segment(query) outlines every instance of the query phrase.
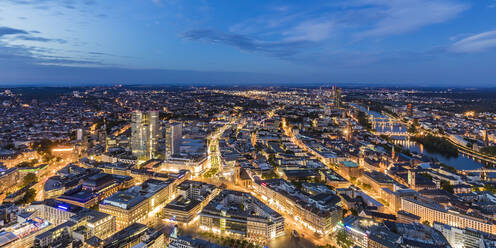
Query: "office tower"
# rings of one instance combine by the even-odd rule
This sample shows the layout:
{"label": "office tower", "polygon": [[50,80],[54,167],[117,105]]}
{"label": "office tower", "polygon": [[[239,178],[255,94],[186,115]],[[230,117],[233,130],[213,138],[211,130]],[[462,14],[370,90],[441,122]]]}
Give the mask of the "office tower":
{"label": "office tower", "polygon": [[347,142],[350,142],[352,138],[353,130],[353,126],[352,128],[351,122],[352,121],[348,120],[347,126],[345,130],[345,137]]}
{"label": "office tower", "polygon": [[410,102],[408,105],[407,103],[407,116],[412,117],[413,117],[413,106]]}
{"label": "office tower", "polygon": [[416,187],[416,171],[412,169],[411,169],[409,170],[408,171],[408,183],[410,187],[410,188],[415,189]]}
{"label": "office tower", "polygon": [[489,141],[488,134],[487,130],[481,130],[482,136],[482,141],[483,141],[485,146],[488,146],[489,145]]}
{"label": "office tower", "polygon": [[159,120],[158,111],[151,111],[149,112],[148,113],[149,123],[148,130],[149,130],[147,142],[147,150],[148,158],[153,158],[157,151],[158,150],[156,150],[159,137]]}
{"label": "office tower", "polygon": [[83,129],[80,128],[76,130],[76,140],[78,141],[82,141],[83,139]]}
{"label": "office tower", "polygon": [[334,106],[338,108],[341,107],[341,95],[342,91],[341,89],[336,87],[337,86],[333,86],[332,89],[332,93],[334,101]]}
{"label": "office tower", "polygon": [[341,95],[342,91],[339,87],[336,91],[336,95],[335,99],[336,107],[339,107],[337,108],[341,107]]}
{"label": "office tower", "polygon": [[182,137],[182,124],[180,123],[173,123],[167,128],[166,139],[166,157],[170,157],[178,155],[180,152],[180,148]]}
{"label": "office tower", "polygon": [[133,154],[138,158],[151,159],[155,157],[158,138],[159,134],[158,113],[157,111],[150,111],[146,113],[139,111],[135,111],[132,115],[132,126],[131,149]]}

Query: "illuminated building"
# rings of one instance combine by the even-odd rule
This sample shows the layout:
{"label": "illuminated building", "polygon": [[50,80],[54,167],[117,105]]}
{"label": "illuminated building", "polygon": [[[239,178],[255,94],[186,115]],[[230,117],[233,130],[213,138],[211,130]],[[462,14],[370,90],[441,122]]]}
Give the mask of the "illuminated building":
{"label": "illuminated building", "polygon": [[76,131],[76,140],[78,141],[82,141],[83,139],[83,130],[82,128],[78,128]]}
{"label": "illuminated building", "polygon": [[334,104],[334,106],[338,108],[341,107],[342,100],[341,99],[342,90],[341,89],[336,87],[337,86],[333,86],[332,88],[333,92]]}
{"label": "illuminated building", "polygon": [[359,168],[358,164],[352,161],[340,161],[339,163],[339,167],[338,169],[341,173],[349,178],[359,178],[361,174],[362,170]]}
{"label": "illuminated building", "polygon": [[94,236],[100,238],[106,238],[115,232],[116,223],[115,222],[115,217],[104,213],[89,209],[84,208],[56,200],[50,199],[43,202],[30,205],[25,210],[33,213],[33,216],[46,220],[50,225],[50,229],[46,229],[42,232],[33,237],[32,242],[35,247],[45,247],[54,245],[58,242],[69,240],[75,238],[83,241],[87,238]]}
{"label": "illuminated building", "polygon": [[337,205],[340,201],[339,196],[332,194],[321,194],[314,196],[305,193],[299,190],[292,184],[282,179],[271,179],[256,182],[253,186],[256,192],[261,194],[263,199],[268,201],[273,206],[277,209],[292,215],[296,220],[306,227],[315,232],[323,234],[327,234],[335,227],[342,217],[342,209]]}
{"label": "illuminated building", "polygon": [[452,247],[477,248],[484,247],[484,235],[482,232],[467,228],[465,229],[455,227],[437,222],[433,222],[433,228],[442,233]]}
{"label": "illuminated building", "polygon": [[214,197],[218,194],[219,190],[216,186],[196,181],[185,181],[178,185],[176,189],[176,194],[178,197],[164,207],[164,218],[173,221],[178,222],[187,223],[194,219],[205,205]]}
{"label": "illuminated building", "polygon": [[200,212],[200,229],[217,233],[221,233],[231,235],[238,235],[241,237],[251,238],[263,241],[269,240],[284,235],[284,218],[278,213],[248,193],[228,190],[224,190],[219,194]]}
{"label": "illuminated building", "polygon": [[69,243],[73,240],[85,241],[91,237],[96,237],[100,239],[106,238],[113,234],[116,230],[115,217],[104,213],[88,209],[83,209],[75,215],[71,217],[68,221],[56,226],[45,232],[36,236],[34,241],[35,247],[55,247]]}
{"label": "illuminated building", "polygon": [[7,169],[2,169],[0,172],[0,191],[3,192],[9,190],[19,182],[20,178],[19,172],[18,168],[14,167],[13,168]]}
{"label": "illuminated building", "polygon": [[350,215],[343,219],[343,226],[344,230],[348,235],[351,240],[354,244],[356,246],[364,248],[399,248],[402,241],[400,236],[390,231],[384,226],[377,222],[372,219],[351,215]]}
{"label": "illuminated building", "polygon": [[157,172],[172,172],[176,173],[182,170],[186,170],[190,171],[194,176],[198,175],[205,170],[207,162],[207,158],[205,153],[195,156],[187,157],[170,157],[163,161],[163,162],[159,167],[152,169]]}
{"label": "illuminated building", "polygon": [[150,228],[143,224],[138,223],[134,223],[122,230],[116,233],[102,242],[103,244],[99,247],[106,248],[124,248],[139,247],[160,248],[165,246],[165,241],[164,234],[160,232]]}
{"label": "illuminated building", "polygon": [[155,157],[159,133],[158,115],[158,111],[150,111],[146,113],[139,111],[134,111],[132,115],[131,136],[131,148],[133,155],[140,159],[142,158],[147,160]]}
{"label": "illuminated building", "polygon": [[166,156],[167,158],[179,155],[182,138],[182,124],[180,123],[171,123],[168,128],[167,126],[166,135]]}
{"label": "illuminated building", "polygon": [[383,173],[376,171],[366,171],[361,178],[363,183],[369,184],[374,192],[380,192],[382,188],[387,188],[391,190],[394,190],[394,184],[396,183],[394,179],[387,175]]}
{"label": "illuminated building", "polygon": [[353,136],[353,128],[351,124],[351,121],[348,121],[347,124],[347,126],[345,130],[344,131],[344,135],[346,139],[347,142],[350,142]]}
{"label": "illuminated building", "polygon": [[470,228],[495,235],[496,233],[496,226],[494,222],[488,218],[478,217],[463,213],[453,210],[444,208],[442,205],[423,197],[417,196],[419,197],[407,197],[401,199],[401,208],[405,211],[420,217],[422,221],[429,221],[429,223],[438,222],[460,228]]}
{"label": "illuminated building", "polygon": [[50,227],[50,223],[46,220],[42,218],[32,215],[25,218],[20,217],[18,222],[13,225],[7,227],[2,229],[2,232],[0,232],[0,247],[19,248],[31,247],[34,245],[35,237],[39,234],[46,230]]}
{"label": "illuminated building", "polygon": [[148,218],[148,214],[171,197],[174,179],[172,179],[165,181],[161,181],[153,179],[149,179],[142,184],[123,191],[119,191],[104,200],[99,206],[99,211],[112,215],[116,217],[117,229],[120,230],[133,223],[139,222],[143,222]]}
{"label": "illuminated building", "polygon": [[66,202],[75,205],[83,207],[88,208],[95,206],[100,201],[116,192],[122,188],[129,186],[132,181],[132,178],[128,176],[114,175],[103,173],[99,173],[89,177],[83,181],[82,185],[79,186],[66,192],[62,195],[57,198],[58,200]]}
{"label": "illuminated building", "polygon": [[409,117],[413,117],[413,106],[410,102],[409,104],[408,102],[406,110],[408,118]]}

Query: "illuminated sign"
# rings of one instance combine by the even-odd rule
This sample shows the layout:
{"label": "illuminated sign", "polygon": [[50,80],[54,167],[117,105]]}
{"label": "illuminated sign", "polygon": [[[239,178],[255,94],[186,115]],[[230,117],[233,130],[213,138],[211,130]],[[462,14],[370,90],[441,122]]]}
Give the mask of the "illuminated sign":
{"label": "illuminated sign", "polygon": [[72,147],[68,147],[64,148],[56,148],[52,149],[52,152],[65,152],[72,151],[75,149]]}
{"label": "illuminated sign", "polygon": [[69,209],[68,206],[62,205],[58,205],[57,208],[62,210],[67,211]]}

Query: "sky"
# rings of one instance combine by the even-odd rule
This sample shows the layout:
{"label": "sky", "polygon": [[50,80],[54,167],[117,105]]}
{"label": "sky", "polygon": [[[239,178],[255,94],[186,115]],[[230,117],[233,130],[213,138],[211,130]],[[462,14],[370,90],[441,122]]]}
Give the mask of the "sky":
{"label": "sky", "polygon": [[496,87],[496,0],[313,0],[301,1],[285,0],[277,1],[255,0],[0,0],[0,85],[57,84],[64,85],[114,83],[135,84],[302,84],[354,84],[404,86],[408,87],[429,86]]}

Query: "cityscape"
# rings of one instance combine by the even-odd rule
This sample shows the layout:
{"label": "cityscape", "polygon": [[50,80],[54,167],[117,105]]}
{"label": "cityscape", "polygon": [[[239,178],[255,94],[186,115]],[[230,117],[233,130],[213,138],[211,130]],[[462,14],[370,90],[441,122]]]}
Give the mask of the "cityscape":
{"label": "cityscape", "polygon": [[162,0],[0,0],[0,248],[496,248],[496,0]]}
{"label": "cityscape", "polygon": [[141,87],[117,85],[113,86],[57,88],[56,94],[51,87],[25,87],[4,89],[1,94],[1,164],[0,247],[362,247],[496,247],[496,222],[496,123],[495,98],[483,91],[456,89],[397,89],[326,86],[309,88],[274,87],[256,88],[186,87]]}

